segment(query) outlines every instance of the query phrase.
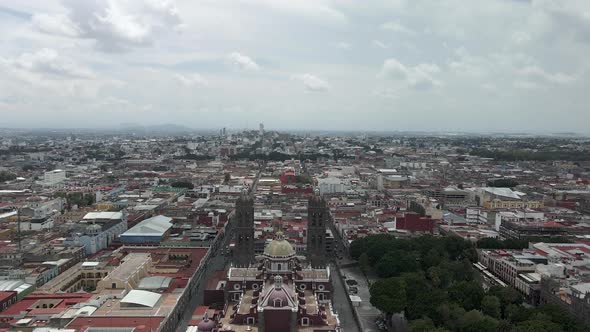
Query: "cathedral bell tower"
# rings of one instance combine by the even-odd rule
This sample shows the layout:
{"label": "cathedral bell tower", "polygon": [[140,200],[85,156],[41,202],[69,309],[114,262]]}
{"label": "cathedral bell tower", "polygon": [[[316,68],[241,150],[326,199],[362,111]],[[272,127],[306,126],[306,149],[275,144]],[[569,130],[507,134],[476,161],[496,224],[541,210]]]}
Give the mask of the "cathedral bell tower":
{"label": "cathedral bell tower", "polygon": [[322,268],[326,266],[326,223],[329,217],[329,210],[325,200],[316,193],[316,194],[308,199],[308,214],[307,237],[307,251],[308,261],[313,268]]}
{"label": "cathedral bell tower", "polygon": [[234,221],[235,219],[235,243],[236,243],[233,254],[234,260],[234,266],[239,267],[249,267],[254,261],[254,202],[252,198],[244,192],[236,202]]}

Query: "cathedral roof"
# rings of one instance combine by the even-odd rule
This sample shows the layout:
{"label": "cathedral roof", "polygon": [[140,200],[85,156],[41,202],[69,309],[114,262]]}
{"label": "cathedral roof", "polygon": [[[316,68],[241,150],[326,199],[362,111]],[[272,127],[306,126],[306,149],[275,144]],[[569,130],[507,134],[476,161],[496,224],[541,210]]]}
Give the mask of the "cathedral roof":
{"label": "cathedral roof", "polygon": [[273,257],[281,257],[294,256],[295,252],[292,245],[288,241],[284,239],[282,232],[279,231],[276,238],[270,242],[264,251],[265,255]]}

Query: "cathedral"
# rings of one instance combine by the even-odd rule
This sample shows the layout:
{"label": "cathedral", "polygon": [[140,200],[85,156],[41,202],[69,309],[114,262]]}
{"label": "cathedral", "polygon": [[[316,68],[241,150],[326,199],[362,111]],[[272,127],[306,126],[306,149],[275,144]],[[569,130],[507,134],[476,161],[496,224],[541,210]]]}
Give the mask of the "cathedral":
{"label": "cathedral", "polygon": [[331,332],[340,331],[338,316],[332,311],[332,294],[331,271],[326,264],[325,251],[326,223],[329,217],[327,206],[322,198],[314,196],[308,200],[307,256],[298,256],[293,247],[280,230],[276,231],[274,239],[267,245],[262,255],[255,256],[253,244],[254,236],[254,218],[253,199],[243,194],[236,203],[235,220],[235,255],[231,266],[216,286],[220,296],[223,290],[224,309],[208,312],[199,325],[198,330],[211,332],[232,331],[284,332],[288,331]]}

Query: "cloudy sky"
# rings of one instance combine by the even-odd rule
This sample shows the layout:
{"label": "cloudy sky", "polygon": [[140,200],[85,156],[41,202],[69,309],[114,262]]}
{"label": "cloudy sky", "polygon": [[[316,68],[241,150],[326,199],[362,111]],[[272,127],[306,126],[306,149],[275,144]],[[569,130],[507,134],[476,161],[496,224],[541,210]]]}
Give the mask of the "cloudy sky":
{"label": "cloudy sky", "polygon": [[103,0],[0,0],[0,127],[118,127],[123,123],[151,124],[172,123],[198,128],[256,128],[259,122],[272,129],[446,130],[481,131],[572,131],[590,133],[590,0],[491,0],[481,1],[447,0]]}

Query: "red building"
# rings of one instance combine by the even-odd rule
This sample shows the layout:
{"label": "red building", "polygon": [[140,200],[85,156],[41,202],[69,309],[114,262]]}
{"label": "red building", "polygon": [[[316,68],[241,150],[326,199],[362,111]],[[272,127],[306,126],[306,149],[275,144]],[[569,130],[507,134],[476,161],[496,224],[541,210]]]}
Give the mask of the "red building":
{"label": "red building", "polygon": [[4,311],[5,310],[17,301],[17,292],[15,291],[0,291],[0,312]]}
{"label": "red building", "polygon": [[414,232],[433,233],[435,223],[433,219],[426,217],[420,217],[420,215],[415,213],[405,213],[404,216],[396,218],[396,230],[404,230]]}

